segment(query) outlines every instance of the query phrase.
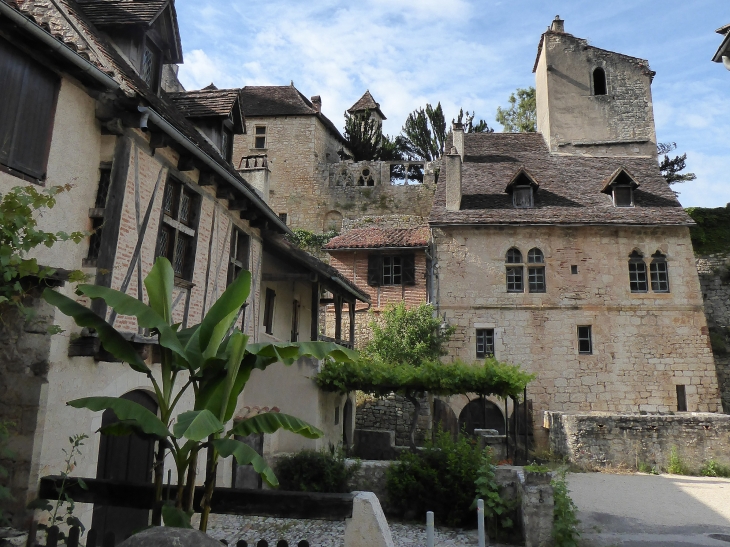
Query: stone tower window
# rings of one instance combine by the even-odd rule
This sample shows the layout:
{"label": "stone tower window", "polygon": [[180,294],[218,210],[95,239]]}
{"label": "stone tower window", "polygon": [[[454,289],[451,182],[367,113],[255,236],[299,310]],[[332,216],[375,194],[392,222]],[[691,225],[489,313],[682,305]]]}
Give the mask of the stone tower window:
{"label": "stone tower window", "polygon": [[542,293],[546,292],[544,256],[541,250],[537,248],[533,248],[528,253],[528,285],[530,293]]}
{"label": "stone tower window", "polygon": [[259,149],[263,149],[267,148],[267,140],[266,138],[267,134],[267,130],[266,126],[256,126],[255,129],[254,148]]}
{"label": "stone tower window", "polygon": [[635,250],[629,255],[629,267],[630,289],[632,293],[644,293],[648,291],[646,263],[644,262],[643,255]]}
{"label": "stone tower window", "polygon": [[579,354],[592,354],[592,326],[587,325],[577,327],[578,349]]}
{"label": "stone tower window", "polygon": [[494,329],[476,329],[476,358],[494,357]]}
{"label": "stone tower window", "polygon": [[659,252],[654,253],[652,256],[652,261],[650,264],[650,270],[651,288],[653,292],[662,292],[669,293],[668,270],[666,256]]}
{"label": "stone tower window", "polygon": [[606,74],[603,68],[599,67],[594,69],[593,74],[593,87],[594,95],[606,95],[607,91]]}
{"label": "stone tower window", "polygon": [[374,186],[374,180],[372,176],[371,171],[369,168],[362,169],[360,177],[358,179],[358,186]]}
{"label": "stone tower window", "polygon": [[524,292],[524,282],[523,275],[524,271],[522,255],[518,249],[513,247],[507,251],[505,262],[506,262],[506,276],[507,292],[511,292],[520,293]]}

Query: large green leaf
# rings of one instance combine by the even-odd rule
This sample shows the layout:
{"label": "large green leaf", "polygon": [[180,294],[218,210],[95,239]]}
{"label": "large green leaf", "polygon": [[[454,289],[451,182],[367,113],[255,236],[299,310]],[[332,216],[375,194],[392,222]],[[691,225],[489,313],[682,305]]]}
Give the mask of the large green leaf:
{"label": "large green leaf", "polygon": [[162,506],[162,516],[165,527],[174,527],[179,528],[192,529],[191,516],[171,503],[167,503]]}
{"label": "large green leaf", "polygon": [[213,413],[208,410],[195,410],[182,413],[177,417],[177,421],[173,427],[173,435],[178,438],[184,437],[193,441],[200,441],[212,434],[223,430],[224,426],[216,417]]}
{"label": "large green leaf", "polygon": [[149,410],[137,403],[126,399],[111,397],[88,397],[70,401],[66,404],[75,408],[85,408],[94,411],[100,411],[109,409],[113,410],[119,420],[133,422],[145,433],[151,434],[162,438],[170,436],[171,434],[163,422],[154,414]]}
{"label": "large green leaf", "polygon": [[215,302],[206,315],[200,325],[199,342],[200,349],[208,358],[216,355],[218,347],[225,336],[240,309],[246,301],[250,292],[251,278],[250,272],[243,269],[237,278]]}
{"label": "large green leaf", "polygon": [[270,434],[275,432],[279,429],[283,429],[311,439],[321,438],[324,434],[321,430],[293,416],[281,413],[271,412],[263,413],[236,423],[232,429],[227,434],[234,435],[246,436],[253,433],[265,433]]}
{"label": "large green leaf", "polygon": [[272,469],[268,467],[264,459],[253,449],[242,442],[231,439],[220,439],[212,441],[214,446],[221,456],[226,457],[233,455],[236,459],[239,465],[252,465],[255,471],[262,476],[268,485],[275,487],[279,484],[277,479]]}
{"label": "large green leaf", "polygon": [[172,296],[174,285],[174,271],[168,259],[164,257],[158,257],[155,262],[154,266],[144,280],[144,285],[147,290],[150,306],[155,312],[163,318],[166,324],[172,324]]}
{"label": "large green leaf", "polygon": [[351,362],[357,359],[359,353],[331,342],[294,342],[292,343],[258,343],[248,345],[247,352],[257,356],[255,368],[263,369],[275,362],[282,362],[288,365],[303,357],[311,357],[321,360],[329,357],[340,362]]}
{"label": "large green leaf", "polygon": [[115,357],[129,364],[135,371],[147,374],[151,371],[137,352],[133,345],[129,342],[116,330],[103,319],[88,308],[65,296],[47,287],[43,293],[43,297],[46,301],[55,306],[64,314],[72,317],[78,326],[94,328],[105,349]]}
{"label": "large green leaf", "polygon": [[156,311],[136,298],[121,292],[98,285],[79,285],[77,290],[91,298],[101,298],[120,315],[127,315],[136,317],[139,325],[144,328],[158,329],[160,345],[171,350],[184,359],[187,359],[184,347],[179,341],[175,332],[164,318],[159,315]]}

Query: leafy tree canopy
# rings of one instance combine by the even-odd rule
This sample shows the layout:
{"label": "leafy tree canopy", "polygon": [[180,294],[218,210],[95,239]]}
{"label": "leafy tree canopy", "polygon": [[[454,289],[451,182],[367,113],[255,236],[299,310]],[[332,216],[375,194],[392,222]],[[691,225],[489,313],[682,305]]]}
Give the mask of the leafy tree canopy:
{"label": "leafy tree canopy", "polygon": [[497,110],[496,121],[502,125],[504,132],[536,132],[536,99],[534,86],[527,88],[518,88],[515,93],[512,93],[509,98],[510,107],[504,109],[498,106]]}
{"label": "leafy tree canopy", "polygon": [[686,167],[687,154],[682,154],[670,159],[668,153],[678,148],[675,142],[669,143],[659,143],[657,146],[657,153],[664,156],[659,165],[660,170],[669,185],[695,180],[697,176],[693,173],[681,173]]}
{"label": "leafy tree canopy", "polygon": [[366,110],[363,114],[350,114],[345,111],[345,124],[344,135],[348,143],[354,161],[387,160],[393,161],[403,159],[403,144],[400,137],[393,138],[382,133],[382,122],[372,116],[370,111]]}

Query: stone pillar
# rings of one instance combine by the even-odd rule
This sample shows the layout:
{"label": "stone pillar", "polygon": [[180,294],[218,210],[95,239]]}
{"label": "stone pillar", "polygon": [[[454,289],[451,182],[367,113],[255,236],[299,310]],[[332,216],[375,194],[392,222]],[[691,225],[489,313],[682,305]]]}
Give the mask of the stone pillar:
{"label": "stone pillar", "polygon": [[554,504],[553,489],[551,485],[552,473],[533,472],[525,471],[522,487],[522,509],[523,531],[525,543],[525,547],[547,547],[552,545],[552,533]]}

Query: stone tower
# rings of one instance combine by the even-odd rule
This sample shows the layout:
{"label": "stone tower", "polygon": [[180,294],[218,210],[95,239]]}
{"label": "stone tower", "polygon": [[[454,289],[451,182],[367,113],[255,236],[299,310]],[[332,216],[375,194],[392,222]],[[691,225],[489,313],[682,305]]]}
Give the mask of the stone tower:
{"label": "stone tower", "polygon": [[349,108],[347,112],[352,115],[363,114],[367,111],[369,111],[372,117],[380,123],[387,119],[380,108],[380,103],[376,102],[368,89],[362,96],[352,107]]}
{"label": "stone tower", "polygon": [[649,68],[648,61],[590,46],[588,42],[565,32],[563,22],[558,15],[541,38],[533,71],[536,77],[537,131],[542,133],[552,153],[594,156],[656,156],[656,141],[651,92],[651,83],[655,73]]}

